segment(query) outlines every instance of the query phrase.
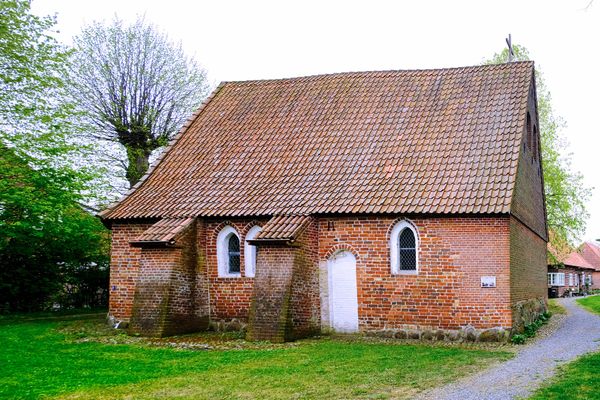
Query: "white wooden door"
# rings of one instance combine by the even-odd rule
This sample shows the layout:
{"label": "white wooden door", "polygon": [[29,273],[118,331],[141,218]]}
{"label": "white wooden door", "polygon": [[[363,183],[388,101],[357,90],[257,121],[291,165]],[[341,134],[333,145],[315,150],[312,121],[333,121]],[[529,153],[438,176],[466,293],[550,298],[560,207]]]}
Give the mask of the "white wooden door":
{"label": "white wooden door", "polygon": [[357,294],[356,271],[356,259],[352,253],[345,251],[334,255],[328,262],[329,290],[330,312],[330,319],[332,327],[335,331],[342,332],[354,332],[358,331],[358,307]]}

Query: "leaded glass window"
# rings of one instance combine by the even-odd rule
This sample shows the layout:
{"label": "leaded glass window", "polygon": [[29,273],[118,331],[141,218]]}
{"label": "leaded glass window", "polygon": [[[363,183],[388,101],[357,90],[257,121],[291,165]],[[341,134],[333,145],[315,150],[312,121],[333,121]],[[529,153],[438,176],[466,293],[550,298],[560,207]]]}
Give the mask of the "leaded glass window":
{"label": "leaded glass window", "polygon": [[235,234],[231,234],[228,240],[228,272],[231,274],[240,273],[240,243],[238,238]]}
{"label": "leaded glass window", "polygon": [[398,256],[399,264],[399,270],[404,271],[416,270],[416,239],[414,234],[412,230],[408,228],[404,228],[399,236],[398,243],[399,252]]}

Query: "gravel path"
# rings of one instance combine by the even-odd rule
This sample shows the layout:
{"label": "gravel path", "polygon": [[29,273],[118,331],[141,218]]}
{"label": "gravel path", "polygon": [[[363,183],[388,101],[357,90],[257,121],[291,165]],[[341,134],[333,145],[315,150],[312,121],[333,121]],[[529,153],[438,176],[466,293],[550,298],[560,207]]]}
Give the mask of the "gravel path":
{"label": "gravel path", "polygon": [[515,358],[474,375],[445,386],[428,391],[417,397],[418,399],[453,400],[474,400],[491,399],[495,400],[514,399],[528,396],[546,380],[556,372],[556,367],[581,355],[600,348],[600,317],[585,310],[576,304],[574,298],[565,298],[558,301],[568,310],[568,314],[559,328],[553,333],[524,347]]}

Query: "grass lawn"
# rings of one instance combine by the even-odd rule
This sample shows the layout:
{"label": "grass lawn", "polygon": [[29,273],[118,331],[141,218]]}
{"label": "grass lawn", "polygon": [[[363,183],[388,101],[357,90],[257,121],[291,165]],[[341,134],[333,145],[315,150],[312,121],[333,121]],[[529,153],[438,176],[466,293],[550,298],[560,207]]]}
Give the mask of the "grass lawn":
{"label": "grass lawn", "polygon": [[576,300],[578,303],[590,311],[591,311],[597,314],[600,314],[600,295],[593,295],[595,296],[590,296]]}
{"label": "grass lawn", "polygon": [[[493,362],[510,358],[512,353],[496,349],[488,350],[455,346],[399,344],[365,339],[347,340],[327,338],[305,340],[287,344],[247,343],[235,334],[210,333],[154,341],[129,337],[104,327],[101,317],[74,320],[71,316],[62,320],[46,320],[0,319],[0,398],[158,398],[246,398],[314,399],[329,398],[408,398],[421,390],[448,382],[458,377],[481,369]],[[212,350],[193,350],[167,347],[183,342],[201,343]]]}
{"label": "grass lawn", "polygon": [[[562,367],[556,377],[551,380],[550,383],[539,390],[529,400],[546,400],[579,399],[583,400],[596,399],[600,399],[600,357],[600,353],[595,353],[581,357],[574,361]],[[590,311],[600,314],[600,295],[596,295],[575,300]]]}
{"label": "grass lawn", "polygon": [[529,400],[585,400],[600,399],[600,353],[594,353],[580,358],[573,362],[562,367],[558,375],[546,386],[536,392]]}
{"label": "grass lawn", "polygon": [[566,308],[565,308],[561,305],[558,303],[557,299],[549,299],[548,302],[548,311],[552,314],[565,314],[567,313]]}

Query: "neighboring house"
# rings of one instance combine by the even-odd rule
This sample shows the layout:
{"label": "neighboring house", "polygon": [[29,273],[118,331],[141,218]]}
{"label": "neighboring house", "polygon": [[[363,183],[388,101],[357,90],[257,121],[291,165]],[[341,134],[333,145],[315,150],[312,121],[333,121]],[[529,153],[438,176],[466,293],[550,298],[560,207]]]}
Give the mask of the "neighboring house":
{"label": "neighboring house", "polygon": [[600,288],[600,246],[592,242],[586,242],[577,250],[567,255],[560,265],[548,265],[548,280],[549,296],[554,297],[561,297],[573,294],[584,294],[590,289],[596,289]]}
{"label": "neighboring house", "polygon": [[548,265],[548,279],[549,297],[561,297],[573,295],[581,295],[586,293],[592,282],[592,274],[595,270],[579,253],[573,252],[564,260],[562,265]]}
{"label": "neighboring house", "polygon": [[591,289],[600,289],[600,242],[585,242],[581,247],[579,251],[581,255],[594,269],[592,273],[592,283],[590,286]]}
{"label": "neighboring house", "polygon": [[186,124],[151,170],[127,196],[100,215],[112,231],[110,316],[129,323],[130,331],[148,335],[167,335],[204,329],[213,321],[237,319],[248,323],[248,338],[284,341],[332,328],[342,332],[390,331],[399,337],[420,335],[456,336],[458,332],[506,332],[532,322],[546,307],[546,228],[533,62],[517,62],[508,64],[432,70],[345,73],[287,79],[222,83]]}

